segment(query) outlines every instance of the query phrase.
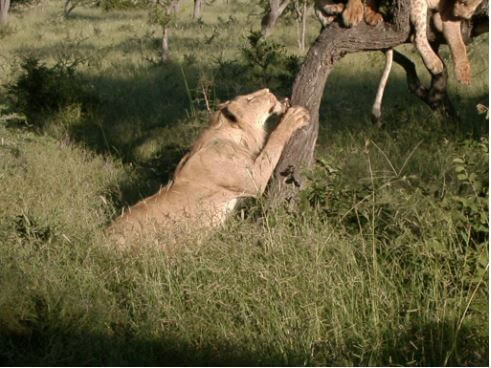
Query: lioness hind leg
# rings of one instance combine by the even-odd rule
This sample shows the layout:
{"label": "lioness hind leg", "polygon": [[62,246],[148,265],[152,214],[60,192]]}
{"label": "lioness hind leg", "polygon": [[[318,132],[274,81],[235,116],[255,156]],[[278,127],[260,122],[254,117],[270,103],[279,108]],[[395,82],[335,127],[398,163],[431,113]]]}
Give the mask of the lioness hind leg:
{"label": "lioness hind leg", "polygon": [[373,26],[378,24],[382,22],[383,21],[383,17],[382,16],[378,11],[378,7],[377,0],[367,0],[366,3],[364,14],[364,19],[366,23]]}
{"label": "lioness hind leg", "polygon": [[348,0],[346,7],[342,15],[344,24],[345,26],[350,27],[355,26],[360,23],[363,18],[364,14],[364,9],[363,0]]}
{"label": "lioness hind leg", "polygon": [[336,18],[338,14],[341,14],[344,10],[346,6],[342,3],[337,3],[332,0],[315,0],[315,11],[316,15],[324,27],[328,25],[333,22]]}

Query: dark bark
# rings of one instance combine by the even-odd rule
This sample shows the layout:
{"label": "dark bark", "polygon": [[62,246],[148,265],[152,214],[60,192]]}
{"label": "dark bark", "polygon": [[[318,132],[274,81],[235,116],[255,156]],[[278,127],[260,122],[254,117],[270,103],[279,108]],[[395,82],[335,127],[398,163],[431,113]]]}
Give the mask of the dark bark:
{"label": "dark bark", "polygon": [[306,107],[311,114],[311,123],[309,127],[296,133],[285,148],[282,156],[275,170],[270,188],[270,197],[274,202],[292,198],[303,184],[302,170],[311,166],[318,134],[319,124],[319,109],[327,79],[335,64],[346,54],[363,51],[389,49],[407,41],[410,35],[409,16],[409,0],[398,0],[394,10],[394,24],[385,23],[375,27],[361,23],[357,26],[352,28],[343,28],[337,23],[333,23],[324,29],[310,49],[294,83],[291,101],[292,105],[300,105]]}
{"label": "dark bark", "polygon": [[10,5],[10,0],[0,0],[0,25],[6,23],[8,18],[8,13]]}
{"label": "dark bark", "polygon": [[277,21],[284,11],[290,2],[290,0],[269,0],[269,10],[263,17],[261,21],[261,35],[265,38],[269,37],[271,34]]}

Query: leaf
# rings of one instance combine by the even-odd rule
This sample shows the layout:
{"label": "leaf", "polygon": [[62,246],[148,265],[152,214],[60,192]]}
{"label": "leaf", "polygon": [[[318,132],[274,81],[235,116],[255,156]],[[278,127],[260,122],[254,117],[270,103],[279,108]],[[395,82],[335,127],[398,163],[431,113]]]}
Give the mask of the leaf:
{"label": "leaf", "polygon": [[460,165],[458,166],[457,167],[456,165],[455,170],[457,173],[465,171],[465,167]]}
{"label": "leaf", "polygon": [[457,179],[461,181],[466,181],[468,178],[467,174],[463,173],[461,173],[457,175]]}

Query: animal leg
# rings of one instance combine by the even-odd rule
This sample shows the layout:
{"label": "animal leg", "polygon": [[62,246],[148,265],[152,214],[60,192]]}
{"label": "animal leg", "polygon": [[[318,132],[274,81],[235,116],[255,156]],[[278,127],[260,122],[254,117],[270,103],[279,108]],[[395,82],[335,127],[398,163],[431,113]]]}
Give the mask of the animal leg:
{"label": "animal leg", "polygon": [[394,50],[389,48],[385,53],[386,57],[385,67],[381,78],[379,84],[374,104],[372,110],[372,122],[378,126],[380,126],[381,110],[381,106],[384,93],[387,81],[392,67]]}
{"label": "animal leg", "polygon": [[415,45],[422,58],[425,65],[432,75],[436,75],[442,73],[444,68],[443,63],[436,53],[434,52],[429,43],[427,36],[427,14],[428,10],[426,0],[412,0],[411,5],[411,21],[415,29]]}
{"label": "animal leg", "polygon": [[342,15],[345,26],[350,27],[355,26],[360,23],[363,18],[364,13],[364,9],[363,0],[348,0],[346,7]]}
{"label": "animal leg", "polygon": [[285,146],[293,134],[296,130],[306,126],[310,123],[310,114],[305,108],[298,106],[294,106],[289,108],[275,130],[271,133],[265,146],[255,161],[250,173],[256,186],[256,190],[259,195],[263,193],[272,174],[280,158],[282,152]]}
{"label": "animal leg", "polygon": [[316,0],[315,5],[315,12],[323,27],[327,26],[335,20],[337,15],[342,13],[346,6],[342,3],[336,3],[332,0]]}
{"label": "animal leg", "polygon": [[366,3],[364,14],[364,19],[367,24],[375,26],[383,21],[383,17],[382,16],[378,11],[378,7],[377,0],[367,0]]}
{"label": "animal leg", "polygon": [[443,32],[446,40],[450,48],[454,63],[454,68],[457,80],[465,85],[469,85],[471,81],[471,66],[468,59],[465,45],[462,36],[460,26],[460,21],[443,21]]}

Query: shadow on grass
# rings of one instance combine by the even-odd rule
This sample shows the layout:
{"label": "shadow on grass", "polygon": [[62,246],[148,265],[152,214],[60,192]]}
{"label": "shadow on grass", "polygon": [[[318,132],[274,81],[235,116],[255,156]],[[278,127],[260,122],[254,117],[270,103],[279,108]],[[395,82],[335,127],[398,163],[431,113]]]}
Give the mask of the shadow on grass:
{"label": "shadow on grass", "polygon": [[[261,345],[238,346],[226,341],[202,341],[202,338],[194,337],[195,343],[184,341],[176,334],[163,332],[164,337],[147,338],[139,337],[120,325],[112,335],[105,335],[86,333],[73,333],[59,329],[53,330],[48,328],[25,336],[0,332],[0,360],[3,364],[15,366],[72,365],[91,366],[95,365],[192,366],[274,366],[321,365],[334,366],[339,365],[440,366],[444,365],[457,366],[488,366],[488,338],[475,336],[475,331],[464,326],[455,336],[455,323],[447,321],[423,324],[417,322],[404,331],[390,331],[386,335],[382,346],[367,346],[357,341],[352,341],[342,347],[327,341],[320,343],[314,343],[310,350],[293,351]],[[270,345],[279,346],[276,341]]]}
{"label": "shadow on grass", "polygon": [[179,340],[179,337],[163,337],[151,339],[140,338],[129,333],[117,336],[108,336],[60,331],[34,333],[30,337],[8,336],[0,333],[0,360],[3,364],[17,366],[73,365],[90,366],[189,366],[271,366],[286,365],[279,351],[272,351],[265,355],[248,351],[243,347],[224,342],[202,342],[193,344]]}
{"label": "shadow on grass", "polygon": [[[43,119],[65,127],[61,130],[63,135],[97,153],[108,154],[136,167],[137,180],[128,180],[121,184],[121,198],[115,202],[121,205],[132,204],[142,198],[154,193],[160,185],[167,183],[180,159],[186,153],[196,136],[207,124],[207,114],[204,106],[201,79],[203,75],[211,78],[213,83],[208,96],[212,109],[215,103],[264,87],[265,83],[241,61],[217,62],[204,68],[195,61],[180,63],[171,61],[158,65],[125,69],[123,74],[118,69],[103,75],[92,76],[80,74],[80,83],[89,86],[93,96],[82,97],[80,101],[82,113],[76,116],[68,115],[56,118],[57,112],[43,115]],[[356,78],[350,76],[338,75],[330,78],[320,110],[321,124],[328,133],[345,130],[371,129],[370,113],[377,82],[373,75]],[[392,78],[385,98],[384,111],[387,130],[397,130],[404,121],[414,119],[414,114],[407,114],[407,119],[396,119],[409,109],[406,81],[401,78]],[[474,113],[474,117],[468,118],[463,125],[454,130],[473,135],[486,129],[481,117]],[[430,110],[415,97],[410,97],[409,105],[419,106],[416,112],[424,122]],[[288,95],[290,86],[283,86],[280,93],[268,85],[278,95]],[[463,102],[466,104],[475,104],[480,98]],[[275,82],[278,87],[286,83],[280,80]],[[127,47],[139,47],[135,43]]]}

